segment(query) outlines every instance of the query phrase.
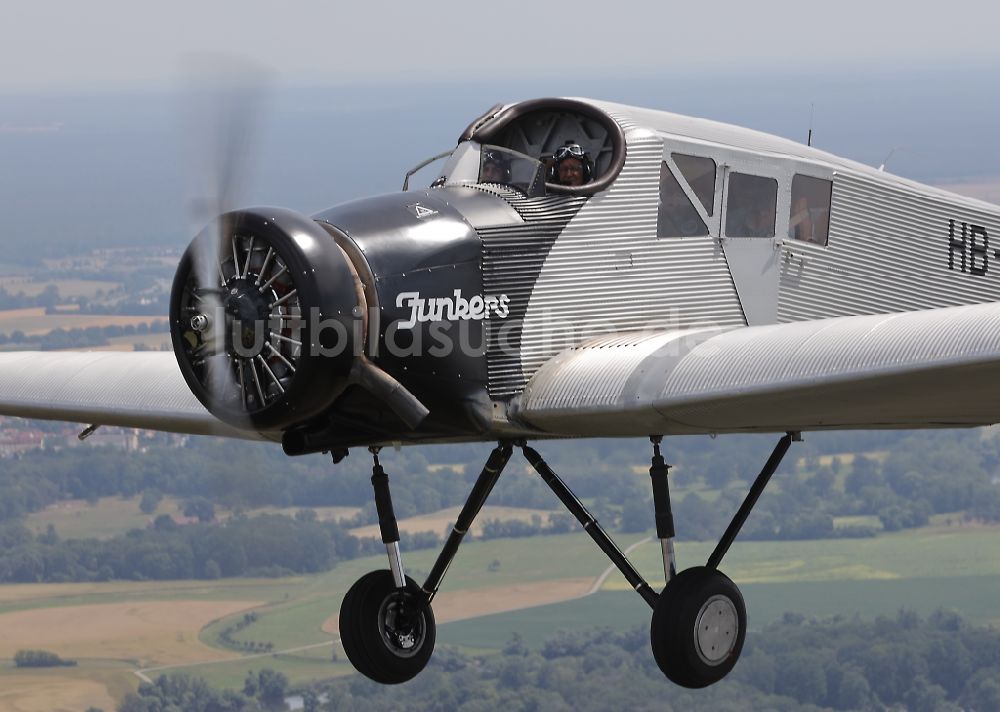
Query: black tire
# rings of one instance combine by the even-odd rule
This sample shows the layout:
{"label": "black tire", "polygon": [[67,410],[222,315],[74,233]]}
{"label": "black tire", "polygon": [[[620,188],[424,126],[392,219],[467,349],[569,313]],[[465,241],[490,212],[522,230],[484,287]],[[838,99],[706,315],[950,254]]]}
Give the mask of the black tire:
{"label": "black tire", "polygon": [[339,624],[341,640],[347,656],[358,672],[375,681],[384,684],[397,684],[410,680],[423,670],[432,654],[436,637],[436,627],[432,609],[423,603],[423,594],[412,578],[406,577],[406,589],[397,590],[390,570],[379,570],[368,573],[357,581],[346,594],[341,606]]}
{"label": "black tire", "polygon": [[744,643],[747,623],[745,603],[737,586],[721,572],[705,567],[695,567],[681,572],[670,581],[659,597],[652,616],[650,634],[653,654],[659,668],[673,682],[686,688],[704,688],[724,678],[736,664]]}

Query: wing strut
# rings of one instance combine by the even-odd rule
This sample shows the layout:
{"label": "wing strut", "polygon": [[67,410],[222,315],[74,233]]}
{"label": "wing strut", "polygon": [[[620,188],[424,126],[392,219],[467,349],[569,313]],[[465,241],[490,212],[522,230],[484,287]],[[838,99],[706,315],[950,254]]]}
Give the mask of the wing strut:
{"label": "wing strut", "polygon": [[668,466],[660,451],[661,436],[650,436],[654,451],[649,472],[652,486],[657,537],[661,545],[666,586],[657,594],[578,498],[535,450],[524,441],[500,441],[488,458],[454,526],[422,588],[403,573],[398,530],[389,491],[389,481],[378,459],[379,447],[373,447],[373,485],[381,535],[389,558],[389,570],[375,570],[360,578],[345,594],[340,611],[341,640],[348,658],[359,672],[380,683],[399,683],[411,679],[423,669],[431,657],[436,638],[436,625],[431,604],[462,542],[509,461],[514,445],[519,447],[533,468],[652,610],[650,638],[654,659],[663,673],[677,684],[691,688],[703,688],[725,677],[737,662],[747,633],[746,604],[736,584],[717,569],[793,441],[802,440],[799,432],[787,432],[779,441],[706,564],[677,572],[673,546],[675,532],[668,486]]}
{"label": "wing strut", "polygon": [[491,453],[478,478],[450,534],[422,588],[427,597],[428,604],[433,599],[439,588],[443,578],[454,558],[462,541],[495,485],[511,456],[513,446],[508,442],[501,442]]}
{"label": "wing strut", "polygon": [[655,608],[658,596],[584,505],[549,466],[537,451],[525,444],[521,444],[523,453],[530,463],[569,511],[576,518],[598,546],[619,570],[634,589],[647,603],[651,608]]}
{"label": "wing strut", "polygon": [[716,570],[729,549],[773,474],[777,469],[793,441],[801,441],[801,433],[795,432],[790,432],[781,438],[750,489],[745,499],[706,564],[707,568]]}

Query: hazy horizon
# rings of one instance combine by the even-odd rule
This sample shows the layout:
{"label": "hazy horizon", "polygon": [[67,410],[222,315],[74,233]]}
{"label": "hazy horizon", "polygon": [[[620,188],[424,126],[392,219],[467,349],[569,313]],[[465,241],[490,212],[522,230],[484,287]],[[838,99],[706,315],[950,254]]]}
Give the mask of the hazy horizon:
{"label": "hazy horizon", "polygon": [[[420,160],[451,147],[468,122],[494,103],[547,95],[589,96],[734,123],[804,142],[812,122],[814,146],[876,167],[888,159],[887,170],[922,182],[973,181],[1000,177],[996,156],[1000,155],[1000,101],[987,90],[993,77],[990,67],[969,65],[928,65],[899,70],[887,65],[863,74],[842,71],[761,73],[754,70],[651,73],[645,76],[585,76],[469,81],[371,82],[305,87],[263,79],[256,140],[249,144],[248,180],[237,204],[282,205],[308,214],[357,197],[399,190],[405,171]],[[198,192],[189,179],[204,161],[191,154],[192,102],[176,89],[0,92],[0,208],[6,218],[1,239],[9,257],[97,245],[186,245],[195,229],[184,196]]]}
{"label": "hazy horizon", "polygon": [[631,0],[610,5],[594,0],[580,0],[571,7],[520,0],[509,0],[501,7],[448,0],[409,6],[380,2],[337,4],[308,0],[279,6],[263,0],[222,0],[209,4],[185,0],[159,5],[140,5],[122,0],[94,0],[85,4],[66,2],[31,3],[15,1],[6,7],[4,28],[0,31],[0,66],[13,69],[0,75],[0,90],[129,87],[167,87],[179,65],[197,56],[235,54],[254,58],[285,85],[328,84],[349,78],[367,81],[392,79],[423,83],[440,78],[455,80],[548,76],[620,76],[685,69],[720,71],[750,67],[770,73],[783,66],[856,72],[869,68],[914,66],[927,57],[938,64],[998,64],[1000,48],[975,32],[998,25],[999,9],[975,0],[954,0],[946,6],[918,11],[902,0],[844,0],[835,7],[805,6],[793,0],[768,0],[752,4],[724,0],[711,6]]}

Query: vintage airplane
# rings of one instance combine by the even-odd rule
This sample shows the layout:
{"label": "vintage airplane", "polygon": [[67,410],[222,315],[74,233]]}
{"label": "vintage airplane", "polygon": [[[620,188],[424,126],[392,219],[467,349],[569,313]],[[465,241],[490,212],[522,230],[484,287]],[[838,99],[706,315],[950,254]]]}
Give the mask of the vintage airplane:
{"label": "vintage airplane", "polygon": [[[706,687],[729,673],[743,648],[747,616],[740,592],[718,567],[785,452],[802,431],[838,428],[970,427],[1000,421],[1000,246],[989,242],[1000,230],[1000,208],[914,183],[791,141],[715,122],[597,101],[549,98],[496,106],[469,124],[431,187],[349,202],[309,218],[283,209],[259,208],[225,213],[192,242],[175,275],[170,313],[174,353],[7,353],[0,355],[0,413],[21,416],[275,441],[290,455],[328,451],[336,462],[353,446],[372,450],[375,500],[390,567],[362,576],[342,601],[340,624],[343,646],[358,671],[384,684],[409,680],[426,665],[436,641],[432,601],[462,540],[517,446],[652,610],[651,645],[657,664],[671,680],[689,687]],[[605,436],[652,439],[651,482],[666,583],[661,593],[650,586],[528,441]],[[785,432],[706,565],[675,573],[672,514],[661,437],[676,433]],[[377,451],[386,444],[498,441],[430,574],[422,586],[405,576],[388,485]]]}

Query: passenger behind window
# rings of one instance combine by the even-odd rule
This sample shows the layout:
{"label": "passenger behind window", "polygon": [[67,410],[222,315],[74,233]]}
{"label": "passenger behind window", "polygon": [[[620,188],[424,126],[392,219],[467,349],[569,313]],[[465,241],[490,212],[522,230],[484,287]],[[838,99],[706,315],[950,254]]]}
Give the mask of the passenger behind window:
{"label": "passenger behind window", "polygon": [[590,182],[593,176],[593,165],[591,159],[581,146],[573,141],[567,141],[565,145],[558,148],[554,153],[549,175],[549,182],[566,186],[580,186]]}
{"label": "passenger behind window", "polygon": [[792,182],[788,236],[793,239],[823,246],[827,244],[829,227],[832,187],[831,181],[795,173]]}
{"label": "passenger behind window", "polygon": [[511,163],[510,158],[499,151],[493,150],[484,150],[479,182],[486,183],[493,183],[506,184],[510,182],[511,178]]}
{"label": "passenger behind window", "polygon": [[661,166],[660,189],[657,228],[657,237],[687,237],[708,235],[708,229],[701,217],[667,164],[663,162]]}
{"label": "passenger behind window", "polygon": [[774,235],[774,222],[773,211],[767,208],[749,209],[745,214],[743,235],[750,237],[770,237]]}
{"label": "passenger behind window", "polygon": [[774,211],[768,206],[762,206],[758,204],[745,205],[734,211],[727,218],[727,234],[745,237],[774,237]]}
{"label": "passenger behind window", "polygon": [[727,236],[750,237],[774,237],[775,231],[777,181],[771,178],[734,172],[730,176],[729,184],[730,190],[727,203],[726,232]]}

